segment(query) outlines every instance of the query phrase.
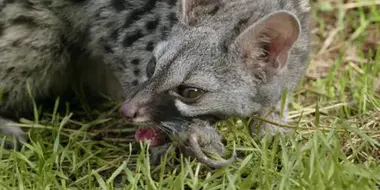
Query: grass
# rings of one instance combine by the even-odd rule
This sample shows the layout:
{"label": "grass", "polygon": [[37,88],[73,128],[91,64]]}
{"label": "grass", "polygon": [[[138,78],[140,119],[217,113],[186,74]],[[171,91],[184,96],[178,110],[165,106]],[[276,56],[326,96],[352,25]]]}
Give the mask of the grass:
{"label": "grass", "polygon": [[[36,115],[35,120],[22,119],[19,125],[26,129],[30,129],[29,134],[31,141],[20,151],[0,149],[0,189],[116,189],[120,186],[124,189],[310,189],[380,189],[380,28],[380,1],[324,0],[313,2],[312,56],[309,69],[300,87],[294,94],[290,115],[291,125],[297,127],[297,132],[289,137],[276,136],[273,140],[253,138],[248,135],[247,120],[233,118],[220,124],[218,128],[227,140],[229,151],[232,147],[232,141],[236,141],[239,159],[233,166],[216,170],[212,170],[194,160],[168,155],[167,162],[157,167],[150,167],[147,155],[146,146],[132,143],[132,129],[114,130],[115,126],[122,125],[122,121],[114,120],[108,112],[100,118],[91,120],[89,116],[81,113],[58,112],[58,103],[50,114],[38,115],[41,110],[35,109]],[[99,115],[100,111],[95,111],[94,115]],[[176,160],[178,164],[172,164]]]}

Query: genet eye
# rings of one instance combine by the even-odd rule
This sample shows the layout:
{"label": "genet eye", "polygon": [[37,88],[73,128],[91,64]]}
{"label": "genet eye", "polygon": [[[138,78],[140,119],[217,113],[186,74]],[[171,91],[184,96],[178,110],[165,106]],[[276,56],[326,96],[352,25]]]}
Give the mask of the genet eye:
{"label": "genet eye", "polygon": [[198,88],[183,86],[179,86],[177,89],[178,96],[179,95],[183,97],[183,98],[190,99],[196,99],[198,98],[205,93],[204,91]]}
{"label": "genet eye", "polygon": [[155,69],[156,65],[156,61],[155,57],[152,57],[152,58],[149,62],[146,68],[147,77],[150,78],[153,76]]}

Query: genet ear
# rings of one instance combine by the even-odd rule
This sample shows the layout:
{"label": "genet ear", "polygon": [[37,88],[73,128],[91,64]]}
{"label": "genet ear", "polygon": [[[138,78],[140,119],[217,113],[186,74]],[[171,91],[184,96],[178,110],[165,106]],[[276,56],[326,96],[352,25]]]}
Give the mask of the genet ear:
{"label": "genet ear", "polygon": [[287,11],[278,11],[268,15],[249,27],[237,37],[235,43],[240,49],[244,58],[244,62],[252,72],[264,71],[266,75],[270,75],[277,74],[287,64],[289,52],[295,42],[299,37],[301,30],[299,22],[295,15]]}
{"label": "genet ear", "polygon": [[191,17],[192,17],[192,13],[195,8],[201,6],[205,6],[213,4],[220,4],[221,2],[221,0],[181,0],[182,8],[182,20],[187,23],[188,23]]}

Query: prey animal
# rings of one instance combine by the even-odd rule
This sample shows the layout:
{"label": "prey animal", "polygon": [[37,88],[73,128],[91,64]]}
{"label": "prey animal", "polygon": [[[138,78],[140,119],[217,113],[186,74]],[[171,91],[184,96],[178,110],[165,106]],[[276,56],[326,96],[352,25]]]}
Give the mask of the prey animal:
{"label": "prey animal", "polygon": [[163,155],[168,152],[169,148],[173,145],[177,149],[186,156],[197,158],[202,163],[213,168],[218,168],[230,165],[236,160],[236,150],[234,149],[231,156],[227,161],[222,158],[218,160],[212,159],[203,152],[212,153],[215,156],[221,156],[225,154],[226,150],[221,137],[215,128],[206,121],[198,119],[186,121],[182,120],[160,123],[162,124],[160,128],[164,130],[168,129],[165,135],[170,137],[169,141],[163,144],[162,137],[152,136],[154,134],[160,136],[160,132],[151,128],[149,129],[140,129],[141,131],[150,132],[150,139],[148,134],[137,134],[135,139],[144,140],[153,140],[152,144],[154,145],[152,149],[152,154],[150,155],[151,163],[156,165],[160,164],[160,160]]}

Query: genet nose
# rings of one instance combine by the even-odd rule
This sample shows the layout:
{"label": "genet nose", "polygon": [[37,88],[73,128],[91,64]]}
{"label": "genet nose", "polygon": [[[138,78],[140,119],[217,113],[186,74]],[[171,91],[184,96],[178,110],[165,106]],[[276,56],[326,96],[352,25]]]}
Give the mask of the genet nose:
{"label": "genet nose", "polygon": [[121,111],[126,119],[130,120],[136,118],[137,116],[138,110],[137,106],[132,104],[126,103],[124,103],[121,108]]}

